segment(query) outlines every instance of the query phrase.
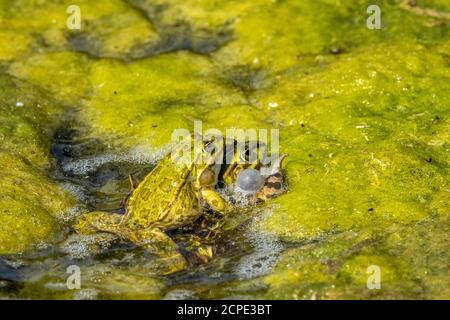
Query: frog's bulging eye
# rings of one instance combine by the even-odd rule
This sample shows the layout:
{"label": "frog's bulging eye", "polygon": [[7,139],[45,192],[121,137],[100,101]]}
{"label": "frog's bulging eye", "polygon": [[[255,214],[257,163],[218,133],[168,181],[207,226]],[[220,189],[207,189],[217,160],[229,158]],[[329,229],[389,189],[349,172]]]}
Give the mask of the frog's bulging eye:
{"label": "frog's bulging eye", "polygon": [[212,169],[207,168],[201,173],[198,179],[200,185],[203,186],[210,186],[215,184],[215,175]]}

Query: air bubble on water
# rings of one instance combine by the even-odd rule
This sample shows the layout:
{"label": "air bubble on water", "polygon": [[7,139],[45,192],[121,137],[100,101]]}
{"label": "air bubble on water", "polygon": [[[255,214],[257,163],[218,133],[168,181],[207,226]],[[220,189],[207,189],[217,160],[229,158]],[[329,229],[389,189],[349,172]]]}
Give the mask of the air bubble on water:
{"label": "air bubble on water", "polygon": [[[235,272],[239,279],[250,279],[268,274],[276,264],[283,249],[283,246],[279,239],[275,235],[262,233],[257,226],[259,219],[255,219],[248,229],[245,233],[246,238],[248,239],[253,249],[253,252],[241,258],[239,263],[235,270]],[[264,219],[271,212],[267,212],[259,217]]]}
{"label": "air bubble on water", "polygon": [[168,151],[168,146],[155,151],[150,150],[146,147],[140,146],[142,147],[135,147],[127,152],[104,154],[88,158],[77,160],[64,164],[62,168],[64,172],[69,172],[76,175],[86,175],[95,171],[99,168],[106,164],[113,163],[124,163],[147,164],[153,164],[159,161]]}

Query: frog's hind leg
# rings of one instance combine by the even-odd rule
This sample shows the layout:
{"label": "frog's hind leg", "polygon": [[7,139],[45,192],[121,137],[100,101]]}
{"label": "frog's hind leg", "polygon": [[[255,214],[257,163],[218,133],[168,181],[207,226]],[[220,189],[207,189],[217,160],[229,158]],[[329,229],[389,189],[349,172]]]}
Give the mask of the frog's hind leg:
{"label": "frog's hind leg", "polygon": [[163,273],[167,274],[183,270],[187,266],[187,262],[183,255],[180,252],[176,243],[164,232],[157,228],[147,228],[147,229],[127,231],[121,235],[158,258],[157,261],[162,272]]}
{"label": "frog's hind leg", "polygon": [[87,213],[78,217],[73,225],[73,227],[77,233],[84,234],[92,234],[98,232],[106,232],[118,234],[119,232],[118,226],[123,216],[122,214],[104,212],[98,211]]}

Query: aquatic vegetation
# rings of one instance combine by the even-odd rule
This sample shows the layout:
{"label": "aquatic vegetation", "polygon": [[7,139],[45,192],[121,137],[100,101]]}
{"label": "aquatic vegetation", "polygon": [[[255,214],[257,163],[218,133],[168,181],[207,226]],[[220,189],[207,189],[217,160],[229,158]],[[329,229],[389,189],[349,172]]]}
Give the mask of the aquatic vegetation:
{"label": "aquatic vegetation", "polygon": [[52,130],[57,124],[56,115],[61,112],[60,106],[39,90],[17,79],[1,75],[0,80],[0,139],[1,143],[0,152],[0,171],[1,175],[0,188],[1,213],[0,220],[0,253],[5,254],[22,252],[37,244],[44,246],[55,236],[57,231],[61,229],[60,223],[68,213],[69,208],[74,204],[72,197],[61,189],[58,184],[50,179],[46,173],[51,163],[49,148]]}
{"label": "aquatic vegetation", "polygon": [[[63,237],[63,248],[56,258],[48,256],[43,264],[64,260],[59,271],[42,272],[35,283],[26,283],[16,295],[22,297],[42,296],[76,298],[74,293],[48,284],[64,282],[64,266],[74,260],[90,275],[102,274],[100,282],[87,281],[79,298],[110,297],[280,298],[297,299],[368,298],[449,298],[448,235],[450,196],[449,118],[450,110],[450,40],[449,5],[447,0],[420,1],[415,8],[403,1],[310,1],[235,0],[77,1],[82,13],[81,30],[68,30],[66,25],[68,1],[20,1],[0,0],[0,174],[0,253],[35,253],[34,245]],[[67,209],[82,204],[97,210],[114,210],[127,189],[126,175],[133,173],[143,177],[161,156],[175,128],[193,129],[193,120],[201,120],[204,128],[279,128],[281,153],[290,153],[284,164],[289,192],[265,205],[226,220],[224,233],[218,237],[218,256],[214,260],[171,281],[157,275],[145,279],[141,274],[152,268],[141,256],[121,248],[107,248],[100,257],[87,257],[65,242],[70,224]],[[76,132],[76,141],[66,140],[69,151],[64,159],[55,159],[50,150],[55,131],[68,125]],[[366,26],[366,7],[375,2],[382,10],[382,30],[369,30]],[[382,270],[382,290],[367,290],[367,267],[377,264]],[[59,186],[61,180],[84,195],[83,201],[75,199]],[[126,284],[132,282],[137,291],[131,293]],[[31,266],[37,260],[31,256],[27,261]],[[109,269],[107,260],[118,264]],[[105,274],[115,275],[112,281]]]}

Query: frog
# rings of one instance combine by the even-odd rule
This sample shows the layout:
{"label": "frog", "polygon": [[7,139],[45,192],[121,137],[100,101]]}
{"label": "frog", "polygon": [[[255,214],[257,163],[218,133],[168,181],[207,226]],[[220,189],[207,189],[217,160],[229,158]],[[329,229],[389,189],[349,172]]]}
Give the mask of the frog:
{"label": "frog", "polygon": [[[223,153],[217,151],[220,147],[225,148],[226,142],[222,144],[215,142],[213,138],[203,138],[200,152],[194,152],[194,156],[189,159],[178,157],[179,154],[191,147],[192,137],[185,139],[160,161],[136,187],[132,182],[132,189],[125,203],[125,214],[96,211],[84,214],[77,218],[73,226],[76,232],[80,234],[91,234],[101,232],[114,234],[125,241],[129,241],[158,257],[167,266],[171,266],[164,272],[168,274],[183,270],[187,267],[188,263],[175,242],[166,232],[192,224],[208,210],[225,215],[233,212],[233,207],[218,191],[216,187],[219,180],[226,181],[231,184],[235,180],[237,170],[241,171],[247,168],[257,168],[261,165],[259,161],[235,163],[239,156],[234,156],[230,164],[223,164]],[[210,247],[198,249],[201,255],[211,257],[213,253]]]}

